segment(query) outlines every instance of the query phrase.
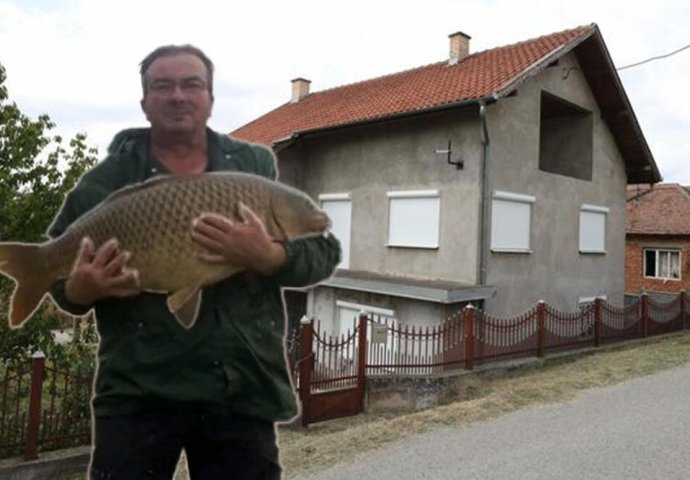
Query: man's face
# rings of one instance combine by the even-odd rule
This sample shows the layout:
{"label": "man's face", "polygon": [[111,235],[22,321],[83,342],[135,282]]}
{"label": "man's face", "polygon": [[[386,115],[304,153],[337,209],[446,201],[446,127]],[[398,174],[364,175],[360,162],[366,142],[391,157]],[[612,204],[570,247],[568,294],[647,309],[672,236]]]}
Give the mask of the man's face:
{"label": "man's face", "polygon": [[203,62],[193,54],[178,54],[173,56],[161,57],[155,60],[148,69],[145,76],[147,88],[141,103],[142,108],[153,129],[169,133],[190,133],[204,130],[212,108],[213,98],[208,89],[208,81],[206,68]]}

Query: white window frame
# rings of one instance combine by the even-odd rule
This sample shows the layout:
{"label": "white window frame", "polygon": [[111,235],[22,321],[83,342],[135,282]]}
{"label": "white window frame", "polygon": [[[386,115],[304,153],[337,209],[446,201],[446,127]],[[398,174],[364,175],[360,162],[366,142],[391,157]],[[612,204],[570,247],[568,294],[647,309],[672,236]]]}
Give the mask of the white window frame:
{"label": "white window frame", "polygon": [[[680,249],[653,247],[643,247],[643,277],[646,278],[667,281],[682,281],[682,253]],[[664,252],[670,254],[678,254],[678,277],[671,277],[673,276],[665,277],[659,275],[659,253]],[[655,276],[649,276],[646,274],[647,270],[647,251],[655,251]],[[670,272],[670,265],[669,263],[669,274]],[[670,263],[670,256],[669,261]]]}
{"label": "white window frame", "polygon": [[[492,197],[491,220],[491,251],[497,253],[532,253],[531,247],[532,241],[532,228],[533,204],[537,201],[535,196],[502,191],[494,191]],[[502,233],[497,223],[496,207],[501,204],[496,202],[501,202],[505,204],[513,203],[516,204],[524,204],[529,207],[529,211],[527,219],[527,245],[504,246],[506,242],[503,237],[498,238],[498,235],[509,235],[505,232]]]}
{"label": "white window frame", "polygon": [[[356,310],[360,314],[373,314],[387,317],[391,319],[395,319],[395,311],[390,309],[375,307],[363,304],[340,300],[336,300],[336,313],[338,321],[337,329],[342,334],[346,330],[341,323],[341,308],[352,310]],[[350,328],[349,324],[346,328]]]}
{"label": "white window frame", "polygon": [[[606,254],[606,240],[609,208],[595,205],[582,204],[579,211],[578,245],[579,253],[588,254]],[[586,239],[584,230],[586,222],[583,219],[583,214],[592,214],[603,215],[603,229],[601,242],[602,244],[601,248],[598,247],[592,248],[588,245],[583,245]]]}
{"label": "white window frame", "polygon": [[[417,248],[426,249],[439,249],[441,206],[441,198],[439,190],[416,190],[414,191],[391,191],[387,192],[388,202],[388,224],[387,247],[394,247]],[[396,199],[421,199],[424,198],[437,198],[436,207],[437,208],[435,221],[432,221],[432,231],[434,236],[432,240],[416,243],[397,240],[392,230],[394,227],[391,216],[392,212],[392,202]]]}
{"label": "white window frame", "polygon": [[601,299],[605,301],[607,300],[607,295],[596,295],[598,296],[584,297],[578,297],[578,307],[581,308],[594,303],[597,298]]}
{"label": "white window frame", "polygon": [[350,309],[357,310],[361,313],[370,313],[378,315],[394,318],[395,316],[395,312],[394,310],[378,307],[376,307],[358,303],[340,300],[336,300],[336,306]]}
{"label": "white window frame", "polygon": [[[366,305],[348,301],[336,300],[336,313],[338,321],[338,330],[340,335],[344,334],[346,330],[341,323],[341,312],[340,308],[345,308],[359,311],[359,313],[379,315],[381,317],[385,317],[389,320],[388,325],[394,328],[399,327],[399,323],[396,318],[394,310]],[[386,328],[386,339],[385,346],[381,345],[373,344],[369,348],[379,349],[378,352],[385,352],[389,355],[393,355],[398,350],[398,346],[394,340],[394,337],[390,329]],[[378,325],[385,325],[382,323],[377,323],[371,322],[367,328],[374,328]],[[372,334],[370,332],[370,339]]]}
{"label": "white window frame", "polygon": [[350,258],[352,231],[352,201],[350,193],[325,193],[323,194],[319,194],[318,198],[322,209],[324,202],[349,202],[350,210],[350,215],[349,222],[347,226],[347,238],[336,235],[341,242],[342,250],[342,256],[341,261],[336,267],[340,269],[347,269],[350,267],[349,262]]}

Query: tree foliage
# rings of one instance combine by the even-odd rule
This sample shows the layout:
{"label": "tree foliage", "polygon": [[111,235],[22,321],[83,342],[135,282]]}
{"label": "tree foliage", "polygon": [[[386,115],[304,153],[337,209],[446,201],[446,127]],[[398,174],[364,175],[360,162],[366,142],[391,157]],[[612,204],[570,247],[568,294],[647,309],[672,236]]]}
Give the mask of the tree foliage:
{"label": "tree foliage", "polygon": [[[11,101],[5,82],[7,73],[0,62],[0,241],[42,242],[45,238],[45,232],[59,209],[67,192],[72,189],[83,173],[97,162],[97,149],[86,146],[86,134],[78,134],[65,146],[60,136],[49,134],[55,125],[45,113],[34,120],[28,117]],[[54,309],[45,308],[21,329],[14,331],[9,329],[7,320],[8,302],[14,284],[3,276],[0,280],[0,361],[6,363],[24,358],[37,348],[47,353],[53,346],[50,330],[60,323]]]}

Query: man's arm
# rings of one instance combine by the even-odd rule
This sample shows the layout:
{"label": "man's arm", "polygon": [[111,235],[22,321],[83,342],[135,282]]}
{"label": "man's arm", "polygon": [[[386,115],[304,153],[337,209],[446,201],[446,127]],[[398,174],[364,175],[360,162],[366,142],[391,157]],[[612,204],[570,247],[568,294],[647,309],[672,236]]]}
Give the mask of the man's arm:
{"label": "man's arm", "polygon": [[283,243],[286,252],[284,264],[272,275],[279,285],[289,287],[303,287],[317,283],[328,278],[332,275],[341,259],[341,251],[340,242],[331,233],[326,238],[322,236],[299,239]]}
{"label": "man's arm", "polygon": [[[340,260],[340,243],[333,235],[305,238],[289,241],[277,242],[269,236],[261,220],[249,209],[245,207],[240,210],[242,222],[233,222],[228,219],[211,215],[203,215],[194,222],[192,229],[192,238],[206,250],[200,257],[206,262],[218,264],[228,263],[246,268],[272,278],[281,286],[302,287],[314,284],[329,277],[333,272]],[[252,145],[250,154],[254,163],[250,169],[254,173],[276,181],[277,177],[275,158],[269,149],[256,145]]]}

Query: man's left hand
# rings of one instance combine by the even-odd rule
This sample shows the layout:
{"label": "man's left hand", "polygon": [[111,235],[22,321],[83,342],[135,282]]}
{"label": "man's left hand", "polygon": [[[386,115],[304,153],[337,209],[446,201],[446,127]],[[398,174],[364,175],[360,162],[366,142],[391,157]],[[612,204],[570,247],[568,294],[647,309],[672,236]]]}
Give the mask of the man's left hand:
{"label": "man's left hand", "polygon": [[206,250],[199,256],[203,261],[214,264],[228,263],[264,274],[270,274],[279,268],[285,261],[285,250],[282,245],[272,239],[268,233],[261,219],[247,205],[241,204],[239,213],[242,221],[237,223],[223,216],[211,214],[205,214],[194,220],[192,227],[192,239]]}

